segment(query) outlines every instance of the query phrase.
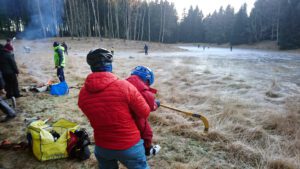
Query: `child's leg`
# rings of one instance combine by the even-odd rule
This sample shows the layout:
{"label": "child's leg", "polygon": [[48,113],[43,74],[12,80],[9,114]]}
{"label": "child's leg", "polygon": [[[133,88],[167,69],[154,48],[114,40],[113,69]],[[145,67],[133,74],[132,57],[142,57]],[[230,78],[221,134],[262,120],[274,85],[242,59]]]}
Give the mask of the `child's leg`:
{"label": "child's leg", "polygon": [[150,125],[148,121],[146,121],[148,120],[143,118],[139,118],[135,120],[137,126],[140,132],[141,136],[141,137],[144,141],[144,146],[146,155],[150,154],[150,150],[152,145],[152,141],[153,133]]}

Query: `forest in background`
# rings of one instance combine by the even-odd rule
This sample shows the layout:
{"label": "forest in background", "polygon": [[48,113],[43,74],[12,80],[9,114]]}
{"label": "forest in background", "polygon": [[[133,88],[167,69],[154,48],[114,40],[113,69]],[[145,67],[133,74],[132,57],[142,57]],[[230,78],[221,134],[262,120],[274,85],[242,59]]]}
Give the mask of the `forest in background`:
{"label": "forest in background", "polygon": [[151,41],[165,43],[175,43],[179,42],[188,43],[212,43],[221,44],[228,43],[232,45],[247,44],[268,40],[276,41],[281,49],[291,49],[300,48],[300,0],[257,0],[249,16],[247,12],[247,4],[242,5],[237,11],[229,5],[221,8],[206,16],[202,13],[201,6],[191,7],[179,15],[174,5],[166,0],[155,1],[135,0],[37,0],[0,0],[0,36],[3,38],[16,36],[17,38],[32,39],[50,37],[86,37],[115,38],[129,40],[134,40]]}

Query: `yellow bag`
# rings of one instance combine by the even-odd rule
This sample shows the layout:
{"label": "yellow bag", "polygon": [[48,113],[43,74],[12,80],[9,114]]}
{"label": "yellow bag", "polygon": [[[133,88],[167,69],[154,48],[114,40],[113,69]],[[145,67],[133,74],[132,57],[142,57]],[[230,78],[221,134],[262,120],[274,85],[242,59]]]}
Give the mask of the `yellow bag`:
{"label": "yellow bag", "polygon": [[[40,120],[32,122],[28,127],[27,129],[27,133],[31,135],[31,142],[33,153],[38,160],[43,161],[55,159],[65,158],[68,157],[67,148],[67,142],[70,137],[69,132],[70,131],[74,132],[79,127],[78,124],[72,122],[64,119],[60,119],[51,126],[47,125],[45,122]],[[51,129],[60,135],[58,139],[56,140],[50,132]]]}

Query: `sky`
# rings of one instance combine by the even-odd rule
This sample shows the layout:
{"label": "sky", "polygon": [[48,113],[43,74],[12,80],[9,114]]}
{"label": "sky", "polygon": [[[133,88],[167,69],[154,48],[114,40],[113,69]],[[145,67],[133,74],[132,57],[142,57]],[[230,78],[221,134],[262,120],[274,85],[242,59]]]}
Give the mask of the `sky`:
{"label": "sky", "polygon": [[257,0],[168,0],[169,2],[173,2],[175,5],[175,9],[176,7],[179,17],[183,16],[182,15],[184,7],[185,8],[187,12],[191,5],[194,7],[197,5],[198,5],[199,9],[202,10],[202,11],[205,16],[209,14],[214,12],[214,10],[219,10],[219,9],[222,5],[225,9],[229,3],[235,10],[236,13],[242,5],[242,4],[247,3],[247,10],[248,14],[250,13],[252,8],[253,8],[254,2]]}

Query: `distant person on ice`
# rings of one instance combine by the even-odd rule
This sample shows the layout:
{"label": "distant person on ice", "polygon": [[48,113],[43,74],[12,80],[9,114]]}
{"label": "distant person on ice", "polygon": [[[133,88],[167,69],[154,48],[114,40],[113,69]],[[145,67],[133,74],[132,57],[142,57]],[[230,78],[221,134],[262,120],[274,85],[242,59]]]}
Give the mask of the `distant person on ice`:
{"label": "distant person on ice", "polygon": [[22,97],[22,95],[20,95],[17,77],[19,73],[17,65],[14,58],[14,54],[5,48],[4,47],[4,46],[0,44],[0,70],[2,73],[5,84],[6,96],[7,98],[16,97],[14,98]]}
{"label": "distant person on ice", "polygon": [[144,49],[145,55],[148,55],[148,48],[147,44],[145,44]]}
{"label": "distant person on ice", "polygon": [[[155,100],[155,95],[157,92],[157,90],[149,87],[154,83],[154,75],[152,71],[152,70],[147,67],[141,66],[137,66],[132,70],[131,75],[130,77],[126,79],[128,81],[137,88],[144,98],[152,111],[154,111],[160,106],[160,102],[157,100]],[[152,146],[152,142],[153,132],[150,125],[148,121],[148,119],[135,116],[135,122],[140,132],[141,136],[141,137],[144,141],[144,145],[146,156],[155,155],[160,150],[160,146],[158,145]]]}
{"label": "distant person on ice", "polygon": [[53,44],[54,50],[54,59],[55,67],[57,70],[57,75],[60,81],[60,82],[64,82],[65,80],[64,72],[65,62],[64,48],[61,46],[60,45],[58,42],[54,42]]}
{"label": "distant person on ice", "polygon": [[150,113],[150,109],[146,101],[137,89],[126,80],[122,80],[112,73],[112,63],[113,57],[110,51],[100,48],[90,52],[87,56],[87,62],[90,66],[92,73],[88,75],[82,88],[79,94],[78,103],[79,107],[89,120],[94,130],[95,148],[94,152],[99,164],[99,168],[104,169],[117,169],[119,161],[129,169],[148,169],[148,166],[143,145],[144,141],[141,138],[140,133],[133,117],[133,116],[141,118],[147,119]]}

